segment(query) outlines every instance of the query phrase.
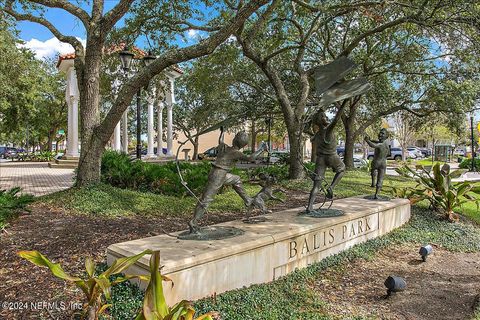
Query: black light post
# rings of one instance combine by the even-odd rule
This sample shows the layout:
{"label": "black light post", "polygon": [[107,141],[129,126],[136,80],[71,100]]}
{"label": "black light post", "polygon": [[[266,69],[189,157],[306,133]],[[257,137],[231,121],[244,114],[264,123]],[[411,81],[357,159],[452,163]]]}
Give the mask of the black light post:
{"label": "black light post", "polygon": [[271,133],[272,119],[271,114],[265,121],[268,127],[267,129],[268,135],[268,152],[267,165],[271,164],[270,163],[271,151]]}
{"label": "black light post", "polygon": [[474,172],[475,172],[475,161],[476,155],[474,143],[474,137],[473,120],[473,113],[471,117],[470,116],[471,128],[471,136],[472,160],[471,171]]}
{"label": "black light post", "polygon": [[[141,139],[141,88],[139,88],[136,95],[136,138],[137,142],[136,147],[136,158],[141,159],[142,146]],[[130,70],[130,66],[133,58],[134,58],[134,54],[129,51],[126,46],[119,54],[123,69],[126,73]],[[147,66],[157,58],[150,53],[142,58],[143,63],[145,67]]]}

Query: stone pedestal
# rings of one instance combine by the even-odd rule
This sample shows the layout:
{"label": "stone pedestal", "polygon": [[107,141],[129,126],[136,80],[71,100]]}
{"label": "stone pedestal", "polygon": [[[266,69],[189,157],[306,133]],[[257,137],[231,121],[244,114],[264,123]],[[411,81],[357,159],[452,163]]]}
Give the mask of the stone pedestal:
{"label": "stone pedestal", "polygon": [[[333,208],[343,210],[346,215],[329,218],[313,218],[299,215],[305,208],[292,209],[263,216],[268,221],[257,224],[245,224],[238,220],[220,224],[219,226],[234,227],[244,230],[244,234],[233,238],[211,241],[180,240],[174,237],[163,235],[115,244],[108,247],[107,258],[109,265],[117,258],[134,255],[146,249],[160,250],[160,262],[164,267],[161,272],[174,281],[175,286],[165,285],[164,290],[169,305],[184,299],[193,300],[249,285],[268,282],[279,278],[299,268],[303,268],[328,256],[342,251],[354,245],[382,235],[406,223],[410,217],[410,202],[404,199],[394,199],[390,201],[375,201],[354,197],[335,201]],[[148,273],[149,257],[143,257],[125,273],[131,274]],[[144,289],[146,284],[142,283]]]}

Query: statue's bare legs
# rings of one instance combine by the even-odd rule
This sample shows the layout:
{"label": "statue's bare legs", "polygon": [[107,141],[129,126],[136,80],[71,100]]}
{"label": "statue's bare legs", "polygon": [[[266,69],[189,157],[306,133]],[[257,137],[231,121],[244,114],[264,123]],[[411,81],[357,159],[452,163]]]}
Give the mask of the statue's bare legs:
{"label": "statue's bare legs", "polygon": [[188,222],[189,227],[191,233],[198,233],[199,231],[198,221],[203,217],[208,207],[213,200],[215,196],[223,185],[231,185],[232,187],[243,200],[246,206],[249,206],[252,200],[248,195],[243,187],[240,177],[233,175],[222,170],[212,169],[212,170],[209,176],[209,182],[204,191],[201,198],[200,202],[196,206],[193,219]]}
{"label": "statue's bare legs", "polygon": [[376,191],[374,197],[374,199],[378,199],[378,194],[381,190],[383,183],[384,177],[386,172],[386,168],[382,168],[378,169],[378,176],[376,186]]}

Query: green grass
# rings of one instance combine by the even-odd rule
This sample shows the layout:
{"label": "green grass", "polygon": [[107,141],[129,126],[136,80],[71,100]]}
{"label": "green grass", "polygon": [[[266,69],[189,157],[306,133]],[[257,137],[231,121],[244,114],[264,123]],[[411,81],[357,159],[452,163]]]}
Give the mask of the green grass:
{"label": "green grass", "polygon": [[[39,198],[38,201],[55,205],[73,213],[109,216],[122,216],[137,215],[150,216],[169,215],[174,216],[191,215],[196,202],[194,198],[186,196],[179,197],[169,196],[117,188],[102,183],[88,188],[71,189]],[[348,171],[335,190],[335,195],[339,197],[348,197],[373,193],[374,189],[370,187],[370,174],[365,171]],[[210,212],[241,212],[245,210],[242,200],[231,188],[227,188],[224,192],[216,196],[209,209]],[[415,187],[415,182],[410,179],[398,176],[387,176],[384,181],[384,186],[381,194],[389,196],[392,186],[401,187]],[[307,179],[281,181],[280,185],[285,188],[309,192],[312,186],[312,180]],[[469,203],[455,210],[480,224],[480,214],[474,203]],[[248,193],[253,196],[259,191],[260,187],[246,183],[244,185]],[[333,178],[333,173],[329,171],[326,175],[327,182]]]}
{"label": "green grass", "polygon": [[420,160],[414,161],[414,164],[418,165],[427,166],[432,166],[438,163],[440,163],[440,165],[442,165],[446,162],[438,161],[433,161],[432,163],[432,159],[424,159]]}
{"label": "green grass", "polygon": [[[249,319],[253,320],[267,319],[271,320],[296,319],[333,319],[335,315],[328,314],[325,302],[320,299],[313,284],[322,279],[322,271],[328,268],[336,268],[341,269],[347,264],[357,259],[373,260],[379,250],[391,246],[409,243],[417,245],[428,243],[433,243],[448,250],[458,252],[480,252],[480,229],[469,223],[450,223],[433,214],[423,205],[413,207],[411,221],[404,226],[388,234],[355,246],[338,254],[329,257],[304,269],[298,270],[278,280],[267,284],[253,285],[247,288],[227,292],[216,296],[215,300],[208,298],[194,302],[198,315],[210,311],[216,311],[220,312],[222,319],[237,320]],[[141,295],[135,285],[123,284],[120,290],[116,290],[111,297],[114,308],[121,304],[123,314],[135,314],[141,299]],[[176,286],[188,286],[188,283],[175,283]]]}
{"label": "green grass", "polygon": [[[177,197],[118,188],[105,184],[99,184],[86,188],[78,189],[74,188],[40,198],[39,201],[57,206],[78,214],[88,214],[108,216],[149,215],[190,215],[196,203],[195,198],[187,196]],[[364,171],[348,171],[336,189],[335,194],[340,197],[349,197],[364,194],[370,194],[375,191],[370,186],[370,175]],[[231,188],[227,188],[224,192],[217,195],[209,208],[209,212],[240,212],[245,210],[242,200]],[[311,190],[312,182],[309,178],[295,181],[286,180],[280,183],[285,188],[307,191]],[[405,178],[388,176],[385,180],[383,194],[388,195],[392,184],[412,185],[412,181]],[[259,191],[259,185],[243,184],[251,197]],[[327,173],[326,177],[328,181],[333,178],[333,173]]]}
{"label": "green grass", "polygon": [[[374,193],[375,189],[370,187],[371,183],[371,177],[368,172],[359,170],[355,170],[351,171],[347,171],[340,182],[337,186],[334,192],[337,197],[348,197],[366,194],[370,194]],[[390,194],[391,187],[395,185],[396,187],[403,186],[414,186],[415,182],[410,179],[398,176],[386,176],[381,194],[386,195]],[[282,182],[282,186],[291,189],[300,190],[308,192],[312,189],[312,179],[302,179],[300,180],[286,180]],[[334,173],[330,172],[326,172],[326,180],[331,181],[333,177]]]}
{"label": "green grass", "polygon": [[[194,197],[179,197],[169,196],[118,188],[103,184],[100,184],[86,188],[78,189],[74,188],[47,196],[41,198],[39,201],[60,207],[78,214],[86,214],[108,216],[118,216],[141,215],[145,216],[152,215],[168,215],[175,216],[187,214],[191,214],[196,203]],[[228,189],[227,191],[216,196],[215,200],[209,208],[210,212],[228,211],[237,212],[244,210],[244,206],[241,199],[232,189]],[[249,194],[253,195],[259,190],[258,186],[247,185],[246,189]]]}

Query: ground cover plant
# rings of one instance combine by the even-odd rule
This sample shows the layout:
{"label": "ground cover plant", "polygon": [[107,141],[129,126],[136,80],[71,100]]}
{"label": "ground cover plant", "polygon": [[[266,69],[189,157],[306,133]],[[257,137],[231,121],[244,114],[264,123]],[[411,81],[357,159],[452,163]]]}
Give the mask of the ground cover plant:
{"label": "ground cover plant", "polygon": [[15,217],[20,213],[26,210],[28,204],[33,203],[33,195],[21,194],[21,189],[17,187],[9,190],[0,190],[0,229],[4,229],[9,220]]}
{"label": "ground cover plant", "polygon": [[[341,269],[357,260],[372,260],[378,257],[378,253],[385,248],[399,246],[409,243],[418,246],[427,243],[433,243],[436,247],[455,252],[480,252],[480,230],[469,222],[463,222],[452,224],[430,213],[426,205],[414,206],[411,221],[405,226],[381,237],[369,241],[327,258],[304,269],[296,271],[276,281],[266,284],[256,285],[246,288],[232,291],[209,298],[203,299],[195,302],[194,307],[200,313],[218,311],[222,319],[283,319],[332,319],[337,317],[329,312],[327,303],[321,299],[313,284],[321,280],[326,269]],[[131,299],[131,291],[139,295],[138,289],[125,289],[131,284],[124,284],[124,290],[112,294],[112,303],[114,307],[124,301],[131,301],[131,311],[126,305],[122,304],[124,314],[134,314],[140,298]]]}

